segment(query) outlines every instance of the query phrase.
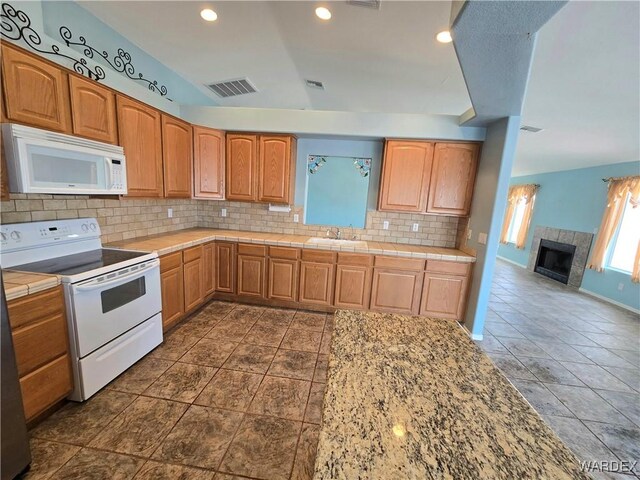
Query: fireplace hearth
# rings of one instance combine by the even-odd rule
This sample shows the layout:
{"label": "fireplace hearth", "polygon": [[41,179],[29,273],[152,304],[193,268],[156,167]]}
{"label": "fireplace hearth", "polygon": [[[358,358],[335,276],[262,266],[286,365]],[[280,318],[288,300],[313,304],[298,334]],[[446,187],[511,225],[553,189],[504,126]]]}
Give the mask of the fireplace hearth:
{"label": "fireplace hearth", "polygon": [[577,246],[568,244],[542,239],[540,245],[534,271],[565,284],[568,284],[574,254]]}

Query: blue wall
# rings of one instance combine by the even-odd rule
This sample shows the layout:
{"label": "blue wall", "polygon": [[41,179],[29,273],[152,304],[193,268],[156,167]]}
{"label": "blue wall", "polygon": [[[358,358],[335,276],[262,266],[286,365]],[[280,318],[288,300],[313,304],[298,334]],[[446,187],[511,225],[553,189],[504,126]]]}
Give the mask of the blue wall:
{"label": "blue wall", "polygon": [[[588,168],[539,174],[512,178],[510,184],[535,183],[542,185],[535,200],[533,215],[525,249],[517,249],[512,244],[500,245],[498,255],[523,266],[527,264],[534,230],[537,225],[570,230],[595,233],[600,225],[606,202],[607,185],[601,178],[631,175],[638,175],[640,171],[640,162],[631,162]],[[599,274],[592,270],[586,270],[581,288],[636,309],[640,309],[640,284],[631,283],[630,275],[609,269]],[[625,285],[623,291],[618,290],[618,283]]]}

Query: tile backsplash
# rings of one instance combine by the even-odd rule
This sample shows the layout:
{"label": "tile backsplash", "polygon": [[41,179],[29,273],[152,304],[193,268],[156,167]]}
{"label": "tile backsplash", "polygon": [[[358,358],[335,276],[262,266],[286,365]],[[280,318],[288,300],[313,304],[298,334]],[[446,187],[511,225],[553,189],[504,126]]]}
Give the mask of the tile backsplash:
{"label": "tile backsplash", "polygon": [[[327,226],[303,225],[303,208],[295,205],[289,213],[268,211],[268,205],[238,202],[177,199],[98,199],[85,196],[17,194],[10,194],[10,200],[0,202],[0,224],[84,217],[96,217],[101,227],[104,243],[200,226],[204,227],[318,236],[325,236]],[[365,228],[359,229],[341,228],[346,236],[356,235],[359,240],[388,242],[454,248],[466,219],[454,217],[368,211]],[[419,232],[412,232],[413,223],[419,223]],[[389,223],[389,230],[383,230],[383,223],[386,219]],[[173,217],[169,219],[167,211],[170,207],[173,211]],[[222,208],[227,209],[227,217],[222,217]],[[299,214],[299,223],[294,222],[294,214]]]}

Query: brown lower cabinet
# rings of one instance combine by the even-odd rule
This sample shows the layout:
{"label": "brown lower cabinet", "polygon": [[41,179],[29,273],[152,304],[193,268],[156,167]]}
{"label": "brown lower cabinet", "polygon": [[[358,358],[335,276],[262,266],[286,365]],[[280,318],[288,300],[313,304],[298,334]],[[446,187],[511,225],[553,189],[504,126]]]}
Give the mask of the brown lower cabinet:
{"label": "brown lower cabinet", "polygon": [[184,314],[184,284],[183,273],[182,252],[176,252],[160,257],[161,282],[162,300],[162,312],[163,330],[168,330],[178,322]]}
{"label": "brown lower cabinet", "polygon": [[370,301],[373,256],[368,255],[340,253],[338,255],[338,263],[336,267],[335,295],[334,304],[337,308],[352,309],[368,309]]}
{"label": "brown lower cabinet", "polygon": [[299,260],[300,250],[296,248],[284,247],[275,247],[269,248],[268,271],[267,294],[268,299],[293,302],[297,302],[298,294]]}
{"label": "brown lower cabinet", "polygon": [[242,296],[262,298],[266,298],[266,253],[267,247],[260,245],[239,244],[237,247],[237,294]]}
{"label": "brown lower cabinet", "polygon": [[370,309],[386,312],[417,315],[419,311],[420,301],[424,273],[424,260],[409,259],[392,257],[382,257],[376,256],[371,293]]}
{"label": "brown lower cabinet", "polygon": [[420,315],[442,318],[462,319],[465,310],[471,264],[465,264],[441,261],[428,261],[424,280],[420,310]]}
{"label": "brown lower cabinet", "polygon": [[204,284],[203,246],[200,245],[183,250],[183,257],[184,293],[185,312],[189,312],[203,303],[205,295]]}
{"label": "brown lower cabinet", "polygon": [[9,316],[21,388],[26,421],[32,420],[64,398],[71,392],[73,387],[70,358],[68,351],[68,337],[63,292],[61,286],[38,293],[8,301]]}
{"label": "brown lower cabinet", "polygon": [[216,267],[215,274],[215,288],[216,292],[235,294],[235,272],[236,268],[235,259],[236,244],[228,242],[215,242],[215,263]]}
{"label": "brown lower cabinet", "polygon": [[211,242],[203,245],[203,283],[205,296],[212,294],[215,290],[215,242]]}

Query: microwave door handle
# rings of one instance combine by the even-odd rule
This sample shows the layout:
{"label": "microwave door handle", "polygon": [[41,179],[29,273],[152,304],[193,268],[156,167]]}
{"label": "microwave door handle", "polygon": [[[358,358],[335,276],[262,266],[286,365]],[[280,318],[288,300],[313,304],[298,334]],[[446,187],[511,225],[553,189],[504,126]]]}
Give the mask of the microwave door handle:
{"label": "microwave door handle", "polygon": [[155,268],[159,265],[159,261],[153,261],[151,265],[142,269],[135,270],[134,272],[128,274],[106,282],[94,283],[93,282],[88,285],[79,285],[73,287],[75,291],[86,292],[95,290],[100,289],[114,285],[122,283],[125,281],[134,277],[138,277],[142,274],[147,272]]}
{"label": "microwave door handle", "polygon": [[106,157],[105,159],[107,175],[108,175],[107,183],[107,187],[110,191],[113,185],[113,169],[112,162],[111,158]]}

